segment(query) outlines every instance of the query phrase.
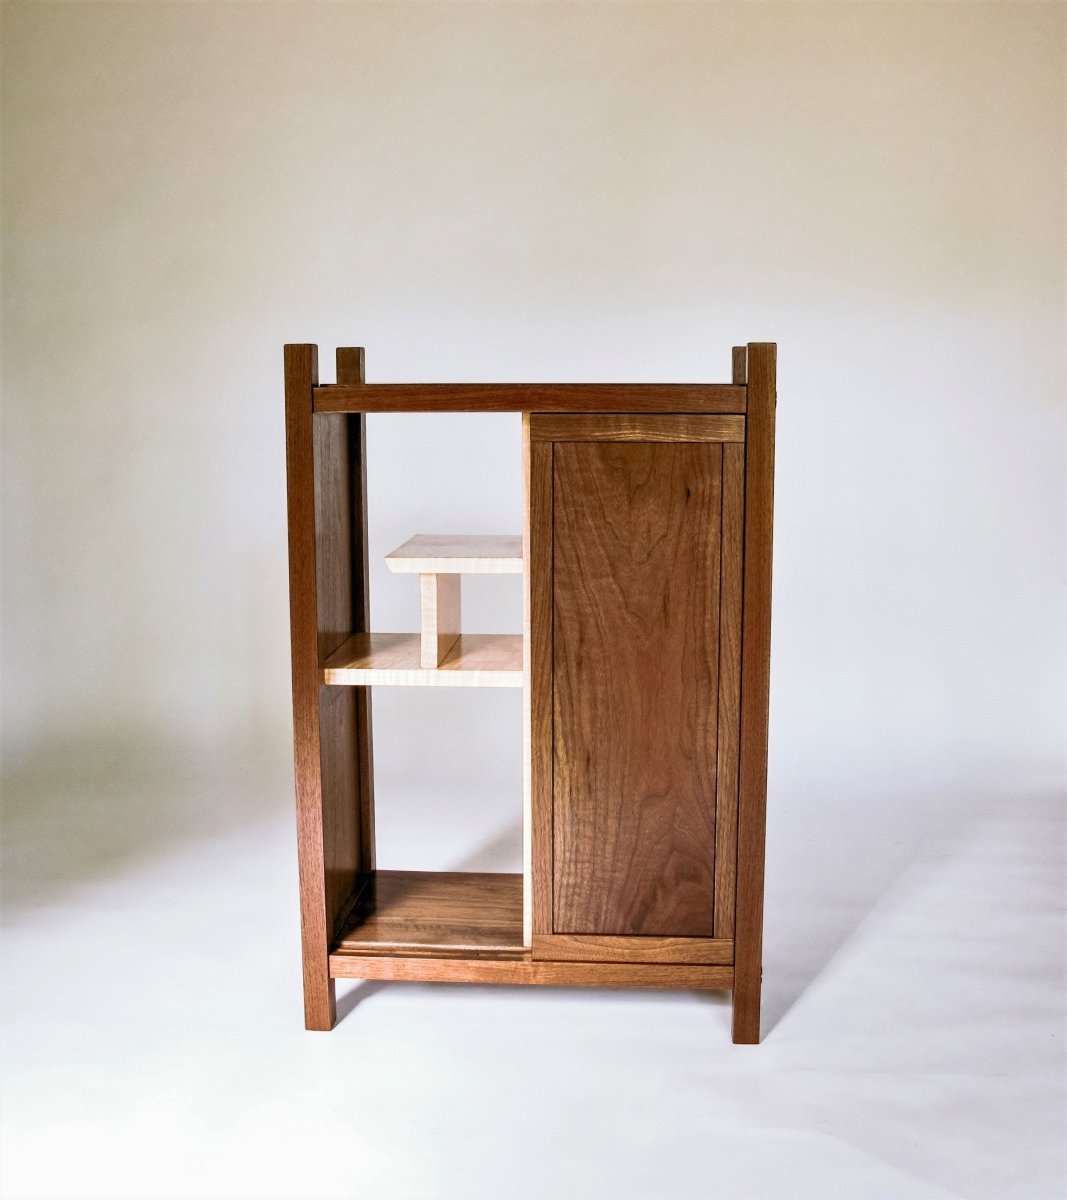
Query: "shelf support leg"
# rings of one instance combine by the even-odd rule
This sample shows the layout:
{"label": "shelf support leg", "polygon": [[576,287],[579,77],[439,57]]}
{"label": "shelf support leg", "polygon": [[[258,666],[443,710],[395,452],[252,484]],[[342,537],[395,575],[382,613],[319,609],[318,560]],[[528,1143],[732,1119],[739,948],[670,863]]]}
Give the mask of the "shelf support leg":
{"label": "shelf support leg", "polygon": [[461,625],[461,576],[457,574],[422,573],[420,578],[421,646],[421,667],[426,668],[436,668],[443,664],[459,637]]}

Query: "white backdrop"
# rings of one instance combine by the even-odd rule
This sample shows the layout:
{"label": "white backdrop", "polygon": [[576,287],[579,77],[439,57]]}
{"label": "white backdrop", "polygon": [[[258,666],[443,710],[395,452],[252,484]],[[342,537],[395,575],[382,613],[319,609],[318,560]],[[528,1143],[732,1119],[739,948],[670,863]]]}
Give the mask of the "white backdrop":
{"label": "white backdrop", "polygon": [[[983,947],[985,963],[1018,953],[1052,1002],[1061,960],[1050,915],[1059,903],[1064,676],[1064,6],[1055,3],[7,3],[3,10],[3,696],[8,908],[16,934],[37,911],[87,903],[111,880],[188,851],[203,872],[218,837],[278,893],[280,988],[295,970],[281,344],[316,341],[327,381],[336,344],[365,344],[369,380],[726,380],[731,343],[773,339],[780,346],[769,837],[766,1028],[779,1038],[826,966],[916,864],[947,853],[996,821],[1015,818],[1024,832],[1005,878],[1023,888],[1018,925]],[[382,865],[508,867],[519,860],[519,697],[377,691],[375,698]],[[522,521],[518,418],[371,418],[372,614],[376,629],[415,628],[411,580],[388,575],[380,557],[414,531],[517,531]],[[1023,1139],[957,1177],[978,1126],[968,1117],[940,1161],[915,1175],[961,1194],[1046,1198],[1056,1167]],[[464,611],[470,629],[518,629],[517,580],[470,580]],[[1013,1061],[1058,1071],[1044,1017]],[[979,903],[1002,904],[980,886],[945,929],[971,928]],[[862,989],[845,993],[844,1013],[873,1002]],[[928,988],[946,957],[939,952],[921,967]],[[287,990],[278,1028],[299,1019]],[[105,1174],[98,1194],[121,1194]]]}

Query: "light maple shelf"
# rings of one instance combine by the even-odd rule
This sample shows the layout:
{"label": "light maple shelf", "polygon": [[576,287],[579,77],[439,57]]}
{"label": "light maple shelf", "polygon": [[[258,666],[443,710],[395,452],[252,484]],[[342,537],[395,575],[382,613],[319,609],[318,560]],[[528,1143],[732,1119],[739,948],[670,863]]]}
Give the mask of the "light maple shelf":
{"label": "light maple shelf", "polygon": [[384,558],[390,570],[397,573],[442,574],[521,574],[523,570],[522,535],[429,535],[417,534]]}
{"label": "light maple shelf", "polygon": [[431,687],[502,687],[521,688],[523,684],[523,647],[521,634],[460,634],[440,666],[423,668],[420,659],[421,635],[417,633],[361,633],[353,636],[328,658],[322,671],[322,682],[328,685],[370,686],[379,685]]}

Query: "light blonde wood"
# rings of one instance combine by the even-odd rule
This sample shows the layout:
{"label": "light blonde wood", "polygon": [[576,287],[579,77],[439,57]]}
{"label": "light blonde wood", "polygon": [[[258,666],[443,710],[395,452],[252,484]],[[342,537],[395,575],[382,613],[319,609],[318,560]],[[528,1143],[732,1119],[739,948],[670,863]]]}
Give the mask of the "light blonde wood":
{"label": "light blonde wood", "polygon": [[334,952],[328,957],[331,978],[378,979],[382,980],[557,986],[585,986],[607,988],[653,988],[699,990],[731,989],[733,982],[733,968],[729,966],[686,964],[649,964],[533,961],[527,954],[503,957],[413,956],[405,952],[394,955]]}
{"label": "light blonde wood", "polygon": [[717,938],[733,938],[736,882],[736,848],[740,702],[744,505],[744,447],[737,445],[724,446],[722,496],[718,704],[719,708],[716,777],[714,933]]}
{"label": "light blonde wood", "polygon": [[535,414],[531,420],[531,434],[534,441],[715,442],[743,442],[745,434],[745,417],[740,415],[643,414],[575,414],[571,415]]}
{"label": "light blonde wood", "polygon": [[532,944],[534,960],[694,964],[729,965],[733,963],[733,942],[729,940],[691,937],[581,935],[556,933],[552,935],[535,935]]}
{"label": "light blonde wood", "polygon": [[522,537],[518,535],[431,535],[421,534],[413,537],[388,555],[385,560],[391,571],[401,573],[449,573],[520,574],[523,569]]}
{"label": "light blonde wood", "polygon": [[522,414],[523,497],[524,509],[522,542],[523,558],[523,812],[523,942],[526,947],[532,946],[533,928],[532,833],[532,786],[531,669],[530,615],[531,609],[530,578],[530,414]]}
{"label": "light blonde wood", "polygon": [[424,574],[420,575],[421,650],[420,665],[425,668],[436,668],[443,664],[459,637],[461,629],[461,577],[457,574]]}
{"label": "light blonde wood", "polygon": [[327,659],[321,677],[324,684],[369,686],[378,685],[414,686],[523,687],[522,640],[521,634],[468,634],[460,636],[445,661],[435,669],[421,667],[421,638],[419,634],[391,633],[362,633],[351,638]]}

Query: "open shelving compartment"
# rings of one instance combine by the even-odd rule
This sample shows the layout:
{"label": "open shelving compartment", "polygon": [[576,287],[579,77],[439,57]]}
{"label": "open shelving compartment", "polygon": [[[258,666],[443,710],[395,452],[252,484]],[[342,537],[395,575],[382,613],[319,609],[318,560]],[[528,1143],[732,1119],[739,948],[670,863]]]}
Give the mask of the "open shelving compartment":
{"label": "open shelving compartment", "polygon": [[[523,575],[523,535],[416,535],[384,557],[390,571],[418,579],[420,626],[418,633],[356,633],[326,658],[321,677],[324,685],[348,687],[398,686],[403,687],[524,688],[524,634],[462,632],[462,580],[464,575]],[[331,968],[340,974],[348,957],[389,954],[408,956],[521,958],[530,940],[524,925],[524,876],[517,872],[375,870],[361,875],[350,908],[331,947]]]}
{"label": "open shelving compartment", "polygon": [[[286,421],[294,710],[305,1008],[308,1028],[330,1028],[334,1019],[334,978],[381,978],[470,977],[470,969],[505,970],[530,964],[532,934],[529,779],[529,667],[526,533],[461,535],[418,532],[384,558],[389,571],[409,578],[419,597],[418,631],[379,631],[370,623],[368,541],[366,413],[436,410],[433,405],[383,402],[364,383],[362,349],[337,350],[337,386],[319,387],[316,347],[286,347]],[[371,694],[379,687],[519,689],[523,692],[523,868],[521,872],[381,870],[376,861]],[[464,575],[518,575],[523,585],[523,632],[485,633],[462,628],[461,581]],[[479,412],[479,405],[445,405],[445,411]],[[337,399],[337,393],[355,388],[356,399]]]}

